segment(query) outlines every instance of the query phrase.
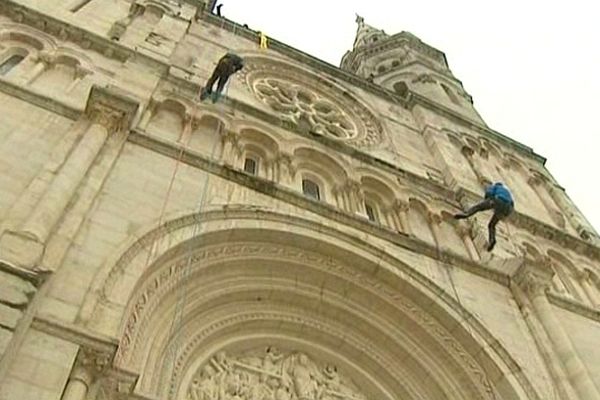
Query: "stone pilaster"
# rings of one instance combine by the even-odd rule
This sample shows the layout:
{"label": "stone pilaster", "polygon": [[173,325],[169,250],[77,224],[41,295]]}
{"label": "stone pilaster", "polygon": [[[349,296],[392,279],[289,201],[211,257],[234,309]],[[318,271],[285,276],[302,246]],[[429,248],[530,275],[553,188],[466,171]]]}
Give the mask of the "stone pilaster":
{"label": "stone pilaster", "polygon": [[529,177],[528,182],[534,190],[544,206],[547,210],[551,218],[556,225],[563,229],[566,227],[565,220],[561,213],[557,210],[556,204],[550,196],[546,189],[547,186],[545,177],[538,173],[534,173]]}
{"label": "stone pilaster", "polygon": [[236,165],[239,156],[241,152],[239,141],[239,135],[235,132],[227,130],[222,136],[222,141],[223,145],[222,150],[221,160],[226,166],[232,167]]}
{"label": "stone pilaster", "polygon": [[293,187],[293,180],[296,172],[294,164],[292,155],[283,152],[279,152],[276,156],[273,162],[274,164],[274,170],[276,170],[276,182],[277,182],[287,187]]}
{"label": "stone pilaster", "polygon": [[32,68],[22,79],[21,83],[24,87],[31,84],[55,63],[55,59],[54,55],[48,52],[43,51],[38,53],[36,58],[36,62]]}
{"label": "stone pilaster", "polygon": [[466,224],[465,222],[456,224],[457,231],[463,242],[471,259],[475,261],[480,260],[480,255],[474,242],[472,236],[471,227]]}
{"label": "stone pilaster", "polygon": [[574,348],[568,335],[564,330],[556,315],[547,297],[546,293],[551,284],[553,272],[547,258],[537,261],[525,260],[512,277],[512,282],[524,293],[531,305],[534,313],[550,340],[552,351],[556,354],[569,383],[581,400],[600,400],[600,393],[591,379],[588,372]]}
{"label": "stone pilaster", "polygon": [[43,196],[31,212],[27,219],[17,229],[5,231],[0,238],[0,257],[11,264],[27,269],[36,269],[43,254],[48,238],[63,214],[81,182],[102,149],[110,135],[128,131],[138,106],[136,102],[110,89],[94,86],[91,91],[83,118],[87,123],[87,128],[79,142],[71,152],[60,169],[55,173],[48,185]]}

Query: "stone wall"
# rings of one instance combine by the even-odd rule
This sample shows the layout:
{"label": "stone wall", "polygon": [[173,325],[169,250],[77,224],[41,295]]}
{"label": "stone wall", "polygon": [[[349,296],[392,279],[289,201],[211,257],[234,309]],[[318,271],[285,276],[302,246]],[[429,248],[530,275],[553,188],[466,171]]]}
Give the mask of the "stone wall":
{"label": "stone wall", "polygon": [[[200,2],[136,1],[111,0],[110,8],[98,0],[49,2],[0,0],[0,66],[16,53],[24,57],[0,77],[0,167],[0,399],[195,399],[207,390],[222,390],[223,398],[256,398],[258,389],[268,398],[348,398],[597,399],[600,385],[593,345],[600,319],[600,255],[596,234],[544,167],[541,156],[485,126],[470,109],[462,113],[424,92],[399,95],[272,40],[269,50],[258,50],[256,33],[203,12]],[[518,201],[515,213],[498,227],[499,244],[492,254],[485,251],[487,215],[458,223],[451,215],[479,198],[484,183],[501,179],[509,183]],[[196,94],[219,58],[230,49],[245,57],[247,66],[231,80],[221,103],[197,103]]]}

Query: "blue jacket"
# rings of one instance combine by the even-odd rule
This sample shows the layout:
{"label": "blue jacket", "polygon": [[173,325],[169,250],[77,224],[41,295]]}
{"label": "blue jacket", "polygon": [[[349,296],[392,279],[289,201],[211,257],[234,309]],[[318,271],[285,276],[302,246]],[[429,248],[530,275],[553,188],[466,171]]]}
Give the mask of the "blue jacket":
{"label": "blue jacket", "polygon": [[485,198],[496,198],[501,200],[514,206],[514,201],[511,192],[501,183],[499,182],[488,186],[485,190]]}

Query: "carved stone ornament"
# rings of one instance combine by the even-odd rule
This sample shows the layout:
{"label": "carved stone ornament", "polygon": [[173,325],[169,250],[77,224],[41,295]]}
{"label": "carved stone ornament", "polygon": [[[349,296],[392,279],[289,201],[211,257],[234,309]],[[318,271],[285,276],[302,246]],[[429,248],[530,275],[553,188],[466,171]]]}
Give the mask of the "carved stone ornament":
{"label": "carved stone ornament", "polygon": [[97,86],[93,86],[89,96],[86,108],[86,113],[89,119],[106,127],[109,132],[116,132],[128,129],[139,106],[138,102],[126,96],[122,93],[118,93],[116,89],[108,88]]}
{"label": "carved stone ornament", "polygon": [[202,365],[196,373],[186,392],[185,400],[318,400],[366,400],[366,398],[351,381],[342,377],[335,365],[314,361],[307,354],[300,352],[281,351],[272,345],[263,349],[251,351],[233,356],[220,351]]}
{"label": "carved stone ornament", "polygon": [[322,135],[361,146],[374,146],[382,141],[382,128],[374,115],[347,92],[343,91],[332,84],[297,68],[271,60],[255,59],[249,59],[239,78],[245,81],[249,88],[259,99],[284,118],[300,126],[307,125],[307,130],[313,133]]}

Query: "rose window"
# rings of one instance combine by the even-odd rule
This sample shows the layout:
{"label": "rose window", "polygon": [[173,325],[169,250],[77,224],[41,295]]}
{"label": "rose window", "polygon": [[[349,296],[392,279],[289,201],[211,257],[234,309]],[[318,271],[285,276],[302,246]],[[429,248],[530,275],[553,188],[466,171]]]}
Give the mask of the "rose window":
{"label": "rose window", "polygon": [[376,145],[381,143],[383,134],[381,125],[371,111],[361,103],[347,90],[325,76],[318,76],[290,65],[278,61],[259,58],[252,59],[247,58],[245,67],[238,76],[257,97],[283,118],[291,121],[299,126],[308,127],[311,132],[363,147]]}
{"label": "rose window", "polygon": [[331,102],[306,89],[299,85],[271,78],[265,78],[255,83],[254,88],[258,96],[273,109],[287,115],[294,123],[299,123],[303,120],[308,122],[313,132],[319,134],[327,135],[342,139],[350,139],[356,137],[357,133],[356,128],[347,115],[338,107]]}

